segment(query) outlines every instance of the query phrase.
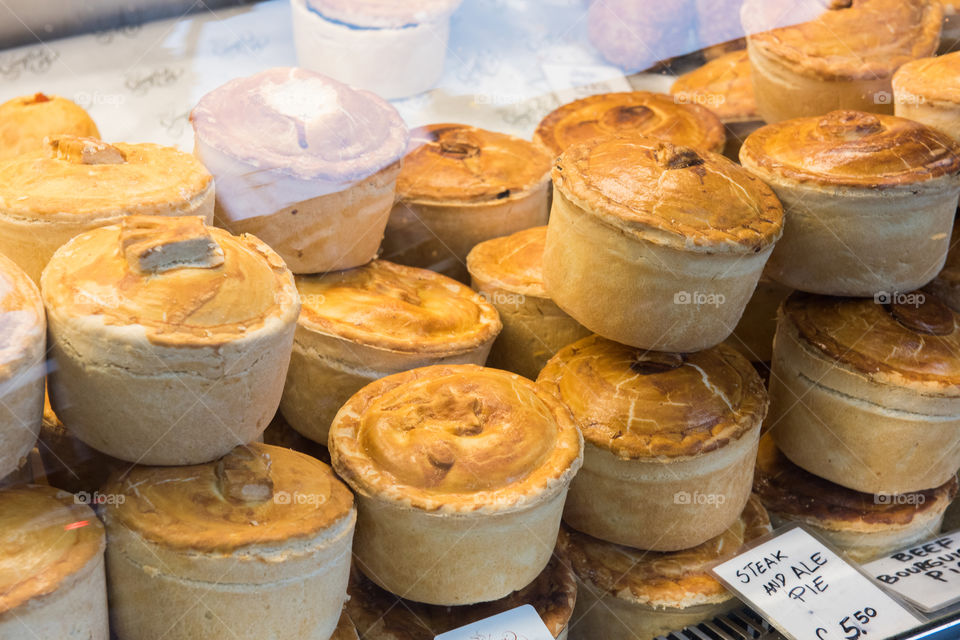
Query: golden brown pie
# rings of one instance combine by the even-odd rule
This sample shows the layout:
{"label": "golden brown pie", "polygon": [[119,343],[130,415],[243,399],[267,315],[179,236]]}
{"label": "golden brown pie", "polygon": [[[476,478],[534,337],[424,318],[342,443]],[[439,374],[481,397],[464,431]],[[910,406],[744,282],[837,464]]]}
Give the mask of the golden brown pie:
{"label": "golden brown pie", "polygon": [[924,58],[910,62],[902,66],[893,77],[893,85],[896,115],[919,122],[948,134],[955,140],[960,141],[960,51],[932,58]]}
{"label": "golden brown pie", "polygon": [[0,104],[0,162],[23,154],[43,150],[45,137],[68,135],[96,138],[100,135],[96,125],[85,110],[73,101],[63,97],[38,92],[32,95],[17,97]]}

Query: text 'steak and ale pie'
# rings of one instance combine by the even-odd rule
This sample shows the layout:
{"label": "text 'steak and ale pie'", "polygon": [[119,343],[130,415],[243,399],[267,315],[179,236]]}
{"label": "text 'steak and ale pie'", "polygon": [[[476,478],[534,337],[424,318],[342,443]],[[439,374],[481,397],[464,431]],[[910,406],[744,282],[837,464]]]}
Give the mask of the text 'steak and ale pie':
{"label": "text 'steak and ale pie'", "polygon": [[327,465],[306,455],[281,447],[257,444],[237,448],[216,462],[184,467],[135,467],[126,474],[115,476],[103,489],[105,495],[116,496],[103,511],[110,544],[107,551],[112,630],[124,640],[196,640],[200,638],[248,637],[281,640],[328,640],[338,623],[346,596],[356,515],[351,493]]}
{"label": "text 'steak and ale pie'", "polygon": [[142,464],[193,464],[209,461],[257,438],[268,425],[279,404],[300,307],[293,277],[277,254],[251,235],[233,236],[224,230],[205,226],[199,217],[129,216],[122,223],[80,234],[57,251],[41,277],[41,290],[47,313],[53,366],[48,388],[52,409],[74,435],[92,447],[117,458]]}
{"label": "text 'steak and ale pie'", "polygon": [[593,95],[564,105],[547,115],[539,124],[534,135],[534,141],[547,149],[554,156],[558,156],[573,144],[583,143],[598,137],[629,133],[648,136],[684,146],[710,151],[721,152],[724,148],[726,140],[723,124],[714,113],[705,107],[695,104],[681,104],[671,95],[639,91]]}
{"label": "text 'steak and ale pie'", "polygon": [[[759,112],[766,122],[773,123],[792,118],[817,116],[836,109],[851,109],[890,114],[894,112],[891,80],[898,67],[911,60],[934,55],[938,46],[943,12],[939,0],[831,0],[822,14],[812,20],[790,25],[790,13],[784,13],[784,3],[771,3],[764,0],[750,0],[744,5],[743,14],[748,33],[748,45]],[[790,26],[769,29],[785,22]]]}
{"label": "text 'steak and ale pie'", "polygon": [[491,367],[508,370],[534,379],[549,359],[561,348],[579,339],[588,336],[590,332],[556,305],[547,294],[543,281],[543,254],[546,241],[547,227],[542,226],[521,231],[511,235],[486,241],[473,248],[467,258],[473,288],[494,305],[500,315],[503,327],[492,348],[487,363]]}
{"label": "text 'steak and ale pie'", "polygon": [[775,527],[796,521],[810,527],[858,563],[864,563],[894,551],[925,542],[939,533],[945,510],[957,494],[957,478],[953,477],[944,484],[932,489],[896,495],[875,495],[849,489],[814,475],[793,464],[778,449],[769,434],[761,438],[754,482],[754,491],[766,508]]}
{"label": "text 'steak and ale pie'", "polygon": [[468,364],[483,365],[501,326],[496,309],[478,294],[464,285],[433,271],[394,264],[385,260],[378,260],[351,270],[312,276],[296,276],[296,282],[302,305],[289,368],[280,407],[285,418],[295,430],[311,440],[326,445],[331,422],[342,405],[365,385],[386,375],[434,364]]}
{"label": "text 'steak and ale pie'", "polygon": [[668,552],[653,552],[612,544],[564,527],[557,546],[566,553],[578,578],[578,595],[572,623],[571,637],[587,640],[649,640],[710,619],[740,603],[709,571],[712,567],[739,554],[745,545],[771,531],[770,521],[763,507],[755,497],[751,497],[737,520],[719,535],[690,549]]}
{"label": "text 'steak and ale pie'", "polygon": [[873,299],[837,298],[794,293],[782,305],[774,347],[770,392],[771,407],[768,422],[777,446],[792,462],[811,473],[857,491],[876,494],[897,494],[935,488],[951,480],[960,466],[960,316],[929,294],[921,293],[895,294],[888,304],[879,304]]}
{"label": "text 'steak and ale pie'", "polygon": [[691,352],[711,347],[729,336],[739,320],[783,227],[783,209],[773,192],[755,176],[719,154],[680,147],[643,136],[625,135],[595,139],[569,148],[557,161],[553,171],[554,197],[544,256],[544,278],[547,291],[556,304],[587,328],[607,338],[636,347],[664,351]]}
{"label": "text 'steak and ale pie'", "polygon": [[0,638],[13,640],[29,638],[52,639],[81,638],[85,640],[108,640],[107,592],[104,565],[105,538],[103,525],[89,506],[77,503],[73,494],[46,486],[23,485],[0,490]]}
{"label": "text 'steak and ale pie'", "polygon": [[64,135],[50,138],[46,147],[0,162],[0,251],[19,265],[38,283],[42,270],[57,249],[76,235],[94,228],[118,223],[125,215],[201,216],[212,223],[214,207],[214,181],[206,169],[193,157],[174,148],[150,144],[103,143],[97,139]]}
{"label": "text 'steak and ale pie'", "polygon": [[37,439],[42,424],[46,349],[46,323],[42,300],[35,284],[16,264],[0,254],[0,479],[21,467]]}
{"label": "text 'steak and ale pie'", "polygon": [[234,233],[253,233],[276,251],[294,273],[315,273],[354,267],[370,261],[377,254],[395,194],[395,184],[409,135],[400,115],[389,103],[371,93],[356,90],[326,76],[300,68],[274,68],[246,77],[236,78],[203,96],[190,115],[195,133],[195,154],[214,174],[217,184],[216,223]]}
{"label": "text 'steak and ale pie'", "polygon": [[517,137],[459,124],[434,124],[416,129],[411,134],[410,148],[397,181],[397,202],[392,209],[384,238],[382,254],[384,258],[402,264],[433,269],[463,282],[470,280],[465,262],[468,253],[477,243],[547,223],[548,219],[551,155],[539,146]]}
{"label": "text 'steak and ale pie'", "polygon": [[499,370],[467,365],[438,365],[396,374],[371,383],[351,398],[334,419],[329,442],[333,466],[357,494],[359,517],[354,551],[357,565],[373,582],[401,597],[429,604],[457,605],[496,600],[530,584],[548,563],[555,544],[567,488],[582,462],[582,438],[565,407],[526,378]]}
{"label": "text 'steak and ale pie'", "polygon": [[735,349],[722,345],[689,355],[640,351],[593,335],[563,348],[542,370],[537,384],[569,408],[585,439],[584,466],[571,484],[563,518],[571,527],[600,539],[642,549],[666,551],[691,548],[721,533],[738,518],[749,496],[760,428],[768,406],[763,382],[749,361]]}
{"label": "text 'steak and ale pie'", "polygon": [[742,165],[771,186],[782,202],[787,215],[784,232],[769,261],[766,273],[777,281],[795,289],[830,295],[871,296],[878,292],[909,291],[933,280],[945,261],[960,189],[960,146],[946,134],[904,118],[853,111],[835,111],[823,116],[797,119],[763,127],[746,139],[740,154]]}

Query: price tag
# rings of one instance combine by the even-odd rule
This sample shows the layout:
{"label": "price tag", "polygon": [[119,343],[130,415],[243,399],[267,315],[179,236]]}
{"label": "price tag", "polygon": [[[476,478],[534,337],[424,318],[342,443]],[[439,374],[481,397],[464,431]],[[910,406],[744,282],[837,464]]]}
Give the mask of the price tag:
{"label": "price tag", "polygon": [[822,542],[799,525],[793,525],[754,545],[744,553],[714,568],[713,572],[733,591],[757,610],[782,633],[793,640],[877,640],[890,637],[918,626],[920,622],[914,615]]}
{"label": "price tag", "polygon": [[522,606],[442,634],[435,637],[435,640],[554,640],[553,636],[545,625],[534,607],[530,605]]}
{"label": "price tag", "polygon": [[923,611],[936,611],[960,600],[960,530],[925,543],[911,546],[865,565],[864,570],[889,589],[902,596]]}

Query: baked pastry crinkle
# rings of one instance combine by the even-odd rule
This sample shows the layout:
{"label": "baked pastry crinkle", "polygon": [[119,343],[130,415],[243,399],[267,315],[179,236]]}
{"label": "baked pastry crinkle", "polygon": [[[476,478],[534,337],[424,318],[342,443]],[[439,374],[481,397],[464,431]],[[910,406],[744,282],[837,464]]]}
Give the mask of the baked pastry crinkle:
{"label": "baked pastry crinkle", "polygon": [[530,583],[545,568],[555,541],[568,485],[582,463],[582,438],[567,410],[528,379],[503,371],[470,365],[438,365],[387,376],[363,388],[339,411],[331,428],[329,444],[334,469],[358,494],[359,522],[355,551],[359,567],[380,586],[404,598],[430,604],[455,605],[497,600]]}
{"label": "baked pastry crinkle", "polygon": [[695,150],[632,134],[595,139],[569,148],[558,160],[553,171],[554,197],[544,256],[544,279],[548,293],[557,305],[587,328],[611,340],[640,348],[691,353],[717,344],[731,335],[783,228],[783,211],[774,193],[756,177],[719,154]]}
{"label": "baked pastry crinkle", "polygon": [[0,490],[0,637],[54,639],[78,637],[91,640],[108,640],[107,592],[104,565],[105,534],[103,525],[91,508],[76,501],[73,494],[46,486],[23,485]]}
{"label": "baked pastry crinkle", "polygon": [[770,520],[757,498],[751,496],[739,518],[721,534],[691,549],[659,553],[612,544],[566,528],[561,531],[558,547],[566,553],[578,578],[578,596],[572,624],[572,637],[611,640],[647,640],[702,622],[736,606],[740,602],[709,572],[712,567],[735,556],[751,541],[771,532]]}
{"label": "baked pastry crinkle", "polygon": [[593,95],[561,106],[543,118],[534,133],[534,141],[548,149],[555,157],[572,145],[588,141],[592,139],[622,133],[635,133],[665,140],[674,144],[719,152],[723,150],[726,141],[723,125],[714,113],[705,107],[695,104],[680,104],[670,95],[639,91]]}
{"label": "baked pastry crinkle", "polygon": [[496,309],[468,287],[432,271],[377,260],[356,269],[322,275],[296,276],[296,282],[302,305],[289,368],[280,407],[286,420],[303,436],[326,445],[330,425],[338,410],[352,395],[377,378],[402,371],[435,364],[484,364],[490,349],[501,328]]}
{"label": "baked pastry crinkle", "polygon": [[22,466],[35,443],[42,423],[46,348],[46,318],[38,289],[31,279],[15,264],[0,254],[0,480]]}
{"label": "baked pastry crinkle", "polygon": [[252,233],[276,250],[294,273],[318,273],[355,267],[370,261],[377,253],[394,199],[395,184],[408,138],[407,128],[392,105],[368,92],[355,90],[321,74],[298,68],[274,68],[246,77],[233,79],[202,97],[190,115],[195,133],[195,154],[210,170],[217,180],[216,223],[234,233]]}
{"label": "baked pastry crinkle", "polygon": [[100,136],[97,126],[86,111],[79,105],[64,97],[38,92],[32,95],[17,97],[0,104],[0,162],[25,153],[43,150],[45,137],[67,135],[96,138]]}
{"label": "baked pastry crinkle", "polygon": [[268,425],[279,403],[300,306],[292,275],[275,253],[253,236],[234,236],[223,230],[206,226],[196,217],[127,216],[122,223],[84,233],[60,248],[44,271],[41,288],[48,319],[53,368],[48,381],[52,408],[73,435],[92,447],[119,459],[144,464],[194,464],[208,461],[257,438]]}
{"label": "baked pastry crinkle", "polygon": [[872,300],[830,297],[799,293],[792,294],[782,305],[774,347],[770,388],[769,428],[779,449],[795,464],[809,472],[850,489],[873,494],[899,494],[939,487],[955,476],[960,466],[960,333],[957,314],[927,292],[897,294],[883,305]]}
{"label": "baked pastry crinkle", "polygon": [[960,51],[932,58],[924,58],[907,63],[898,70],[893,79],[893,85],[896,115],[919,122],[947,134],[960,143]]}
{"label": "baked pastry crinkle", "polygon": [[389,0],[292,0],[293,32],[299,66],[327,74],[350,85],[369,90],[387,99],[406,98],[432,89],[442,76],[450,33],[450,19],[462,0],[407,0],[400,2]]}
{"label": "baked pastry crinkle", "polygon": [[722,345],[688,355],[648,352],[591,335],[564,348],[546,364],[536,383],[569,408],[585,439],[584,465],[571,485],[563,518],[569,526],[600,539],[641,549],[668,551],[693,547],[725,531],[740,515],[749,496],[760,426],[768,406],[763,383],[749,361],[733,348]]}
{"label": "baked pastry crinkle", "polygon": [[487,361],[488,366],[511,371],[534,380],[549,359],[564,346],[589,335],[589,331],[557,306],[550,298],[543,283],[543,255],[547,230],[546,225],[529,229],[478,244],[467,257],[467,264],[472,280],[472,286],[497,308],[504,328],[494,343]]}
{"label": "baked pastry crinkle", "polygon": [[948,135],[904,118],[853,111],[835,111],[821,117],[796,119],[763,127],[746,139],[740,154],[742,165],[772,187],[787,211],[785,231],[772,254],[765,273],[790,288],[829,295],[868,296],[885,292],[905,292],[923,286],[937,275],[945,261],[960,189],[960,147]]}
{"label": "baked pastry crinkle", "polygon": [[773,123],[792,118],[817,116],[839,108],[891,114],[893,110],[891,79],[898,68],[911,60],[934,55],[939,44],[943,11],[939,0],[831,0],[820,16],[810,21],[770,30],[763,20],[770,18],[783,19],[782,6],[765,0],[748,0],[742,9],[748,32],[748,45],[759,112],[766,122]]}
{"label": "baked pastry crinkle", "polygon": [[207,464],[181,467],[136,467],[114,478],[102,489],[104,495],[117,497],[108,502],[103,514],[109,537],[108,558],[112,628],[118,636],[132,640],[193,640],[200,638],[243,636],[284,640],[328,640],[338,624],[346,594],[356,513],[351,493],[328,466],[308,456],[280,447],[257,444],[236,448],[221,459]]}
{"label": "baked pastry crinkle", "polygon": [[927,541],[939,533],[945,510],[957,494],[958,482],[955,476],[937,488],[897,495],[875,495],[851,490],[809,473],[793,464],[778,449],[769,434],[761,438],[754,482],[754,491],[766,508],[775,527],[792,522],[800,522],[812,528],[856,562],[862,564],[902,548]]}
{"label": "baked pastry crinkle", "polygon": [[45,149],[34,151],[0,162],[0,251],[15,262],[37,283],[44,267],[57,249],[76,235],[94,228],[117,223],[125,215],[203,216],[208,222],[213,220],[214,183],[210,173],[193,157],[174,148],[151,144],[106,143],[92,138],[63,135],[50,138]]}
{"label": "baked pastry crinkle", "polygon": [[470,281],[465,261],[469,252],[477,243],[547,223],[551,157],[541,146],[513,136],[459,124],[434,124],[412,131],[409,151],[397,182],[397,201],[392,210],[384,238],[382,254],[385,258],[402,264],[433,269],[463,282]]}

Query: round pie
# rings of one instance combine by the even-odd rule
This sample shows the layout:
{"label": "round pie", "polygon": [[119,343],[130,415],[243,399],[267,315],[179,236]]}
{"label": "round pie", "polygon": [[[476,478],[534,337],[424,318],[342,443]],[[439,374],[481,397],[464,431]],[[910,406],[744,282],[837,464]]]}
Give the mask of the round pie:
{"label": "round pie", "polygon": [[898,70],[893,79],[896,115],[919,122],[947,134],[960,143],[960,51],[932,58],[924,58],[907,63]]}
{"label": "round pie", "polygon": [[85,110],[73,101],[62,97],[39,92],[33,95],[17,97],[0,104],[0,161],[10,159],[25,153],[43,150],[45,137],[67,135],[96,138],[100,135],[96,125]]}

